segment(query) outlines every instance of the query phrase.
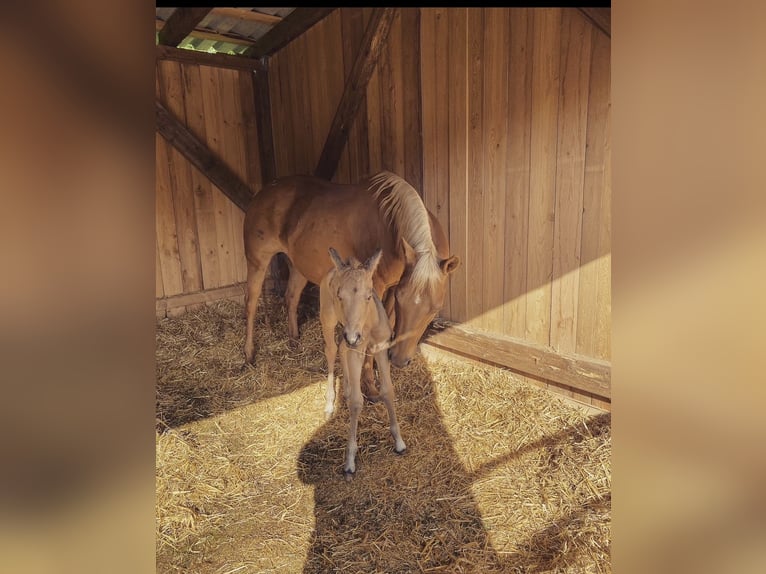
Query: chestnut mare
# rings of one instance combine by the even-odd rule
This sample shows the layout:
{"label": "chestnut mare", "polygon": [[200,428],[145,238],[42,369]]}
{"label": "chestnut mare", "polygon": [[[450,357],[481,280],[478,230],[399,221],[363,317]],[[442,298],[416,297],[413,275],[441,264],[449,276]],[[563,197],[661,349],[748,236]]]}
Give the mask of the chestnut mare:
{"label": "chestnut mare", "polygon": [[380,376],[380,395],[388,411],[390,431],[395,443],[395,452],[400,455],[407,448],[401,436],[394,406],[395,395],[390,373],[390,364],[387,354],[392,333],[387,313],[373,288],[373,276],[380,261],[382,252],[379,248],[364,265],[353,257],[345,263],[334,249],[329,248],[330,256],[335,265],[320,283],[320,314],[328,368],[325,414],[328,419],[333,413],[335,398],[334,367],[338,346],[335,340],[335,327],[340,322],[344,328],[340,348],[344,395],[349,411],[349,429],[344,470],[349,481],[355,470],[355,458],[357,450],[357,426],[363,403],[360,380],[366,352],[370,352],[377,362]]}
{"label": "chestnut mare", "polygon": [[[246,213],[244,225],[244,244],[248,267],[246,302],[246,332],[245,355],[248,362],[254,362],[253,326],[257,305],[268,264],[275,253],[284,252],[289,259],[290,274],[286,291],[289,337],[298,339],[297,308],[301,293],[308,281],[318,285],[333,266],[326,254],[332,245],[342,257],[366,261],[380,246],[383,254],[373,276],[374,291],[383,302],[397,336],[389,351],[390,360],[397,368],[407,365],[416,351],[418,341],[443,304],[448,276],[460,263],[456,256],[450,256],[446,237],[438,221],[425,207],[416,190],[403,179],[392,173],[384,171],[358,184],[337,184],[311,176],[289,176],[271,183],[255,195]],[[374,380],[371,359],[365,362],[363,382],[366,387]]]}

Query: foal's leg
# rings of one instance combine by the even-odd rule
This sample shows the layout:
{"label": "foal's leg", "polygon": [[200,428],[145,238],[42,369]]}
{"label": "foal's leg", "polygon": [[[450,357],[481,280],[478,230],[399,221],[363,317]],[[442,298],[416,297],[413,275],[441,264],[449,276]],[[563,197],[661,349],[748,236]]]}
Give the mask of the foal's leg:
{"label": "foal's leg", "polygon": [[390,362],[387,354],[387,350],[383,350],[375,355],[379,370],[381,385],[380,395],[387,409],[389,417],[390,430],[395,442],[395,451],[399,454],[403,453],[406,448],[406,445],[401,437],[400,431],[395,411],[394,401],[395,397],[393,386],[390,373]]}
{"label": "foal's leg", "polygon": [[373,357],[368,350],[365,354],[364,363],[362,367],[361,382],[361,386],[363,394],[371,403],[377,403],[381,398],[375,383],[375,377],[373,367]]}
{"label": "foal's leg", "polygon": [[344,392],[350,415],[348,442],[344,469],[347,480],[351,480],[351,476],[355,471],[355,458],[357,450],[357,432],[358,418],[363,406],[363,399],[360,387],[360,379],[362,364],[364,359],[361,353],[349,349],[344,341],[341,345],[341,360],[344,372]]}
{"label": "foal's leg", "polygon": [[264,260],[262,259],[256,259],[248,260],[248,264],[246,302],[246,337],[244,350],[245,354],[246,362],[253,363],[255,352],[253,340],[254,320],[257,307],[261,292],[262,287],[270,257]]}
{"label": "foal's leg", "polygon": [[297,320],[297,310],[302,292],[308,281],[295,267],[290,261],[289,266],[289,278],[285,295],[287,307],[288,323],[288,334],[291,340],[297,343],[299,335]]}
{"label": "foal's leg", "polygon": [[325,353],[327,361],[328,373],[326,392],[325,416],[328,420],[334,412],[335,392],[334,369],[335,360],[337,355],[337,346],[334,335],[337,318],[331,305],[324,304],[320,306],[320,318],[325,345]]}

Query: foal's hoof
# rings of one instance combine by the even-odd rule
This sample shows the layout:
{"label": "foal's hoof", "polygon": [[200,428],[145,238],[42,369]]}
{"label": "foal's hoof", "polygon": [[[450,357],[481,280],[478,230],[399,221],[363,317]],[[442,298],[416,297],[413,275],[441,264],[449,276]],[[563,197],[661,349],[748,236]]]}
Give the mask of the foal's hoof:
{"label": "foal's hoof", "polygon": [[395,448],[394,447],[394,452],[398,455],[403,455],[407,452],[407,448],[405,447],[400,450],[398,450]]}
{"label": "foal's hoof", "polygon": [[361,390],[363,395],[369,403],[373,404],[378,402],[382,399],[375,384],[374,380],[364,379],[361,382]]}
{"label": "foal's hoof", "polygon": [[298,351],[300,348],[300,342],[298,338],[294,338],[290,337],[289,339],[288,337],[287,344],[288,348],[292,351]]}
{"label": "foal's hoof", "polygon": [[352,481],[355,473],[355,471],[345,470],[344,473],[344,477],[347,482],[348,482]]}

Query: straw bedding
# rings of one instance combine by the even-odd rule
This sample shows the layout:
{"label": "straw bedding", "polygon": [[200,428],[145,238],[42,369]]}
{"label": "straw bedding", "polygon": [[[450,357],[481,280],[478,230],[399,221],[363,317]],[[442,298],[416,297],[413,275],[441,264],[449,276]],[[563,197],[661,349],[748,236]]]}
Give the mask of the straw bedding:
{"label": "straw bedding", "polygon": [[366,404],[360,417],[356,476],[346,483],[342,471],[349,416],[340,389],[334,418],[324,421],[325,363],[319,318],[304,309],[299,349],[288,345],[284,305],[271,300],[260,307],[256,324],[257,366],[243,367],[244,322],[242,304],[221,302],[157,323],[156,535],[158,572],[242,573],[249,572],[610,572],[611,440],[609,414],[591,415],[506,371],[453,360],[417,358],[406,369],[393,369],[397,412],[407,452],[402,456],[395,455],[383,404]]}

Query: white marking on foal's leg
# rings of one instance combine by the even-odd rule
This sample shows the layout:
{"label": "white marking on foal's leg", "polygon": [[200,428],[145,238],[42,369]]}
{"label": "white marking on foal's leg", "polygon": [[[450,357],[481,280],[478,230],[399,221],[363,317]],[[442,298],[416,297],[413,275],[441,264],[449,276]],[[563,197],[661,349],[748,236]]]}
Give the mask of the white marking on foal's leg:
{"label": "white marking on foal's leg", "polygon": [[332,415],[334,411],[334,405],[336,393],[335,394],[334,373],[331,371],[328,375],[327,385],[326,390],[326,402],[324,411],[326,419],[329,419]]}

